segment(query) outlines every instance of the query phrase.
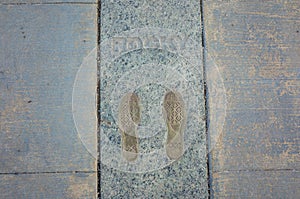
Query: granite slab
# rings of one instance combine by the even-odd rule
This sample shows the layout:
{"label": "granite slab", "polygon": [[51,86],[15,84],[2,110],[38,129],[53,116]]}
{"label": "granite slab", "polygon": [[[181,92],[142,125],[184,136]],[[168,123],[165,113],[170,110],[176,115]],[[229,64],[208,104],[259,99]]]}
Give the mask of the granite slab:
{"label": "granite slab", "polygon": [[[112,1],[105,0],[101,2],[100,25],[101,29],[100,36],[100,114],[101,118],[100,133],[100,149],[101,163],[100,194],[101,198],[208,198],[206,158],[207,153],[206,148],[205,105],[204,97],[201,32],[201,22],[200,3],[196,1]],[[165,147],[167,128],[162,109],[164,96],[168,90],[174,90],[180,93],[183,99],[187,118],[186,127],[184,131],[184,153],[180,158],[172,159],[167,156]],[[135,161],[129,162],[122,156],[121,147],[122,142],[119,125],[118,108],[123,96],[131,92],[135,93],[140,97],[141,109],[141,120],[137,127],[139,144],[138,149],[138,156]]]}

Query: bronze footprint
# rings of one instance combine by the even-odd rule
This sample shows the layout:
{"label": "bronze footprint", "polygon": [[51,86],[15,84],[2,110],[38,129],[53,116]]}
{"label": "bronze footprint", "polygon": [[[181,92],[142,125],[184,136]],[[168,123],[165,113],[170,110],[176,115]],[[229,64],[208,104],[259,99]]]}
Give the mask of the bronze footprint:
{"label": "bronze footprint", "polygon": [[166,150],[167,156],[171,159],[177,159],[181,156],[183,155],[184,149],[184,140],[183,138],[184,134],[184,130],[186,122],[186,114],[184,102],[181,95],[178,92],[174,91],[170,91],[165,94],[163,105],[163,108],[164,118],[167,125],[167,132],[168,130],[166,145]]}
{"label": "bronze footprint", "polygon": [[121,100],[119,107],[119,113],[118,117],[119,127],[121,133],[122,143],[122,154],[124,158],[128,161],[134,161],[138,156],[138,142],[137,127],[140,121],[140,112],[139,97],[134,93],[126,93]]}

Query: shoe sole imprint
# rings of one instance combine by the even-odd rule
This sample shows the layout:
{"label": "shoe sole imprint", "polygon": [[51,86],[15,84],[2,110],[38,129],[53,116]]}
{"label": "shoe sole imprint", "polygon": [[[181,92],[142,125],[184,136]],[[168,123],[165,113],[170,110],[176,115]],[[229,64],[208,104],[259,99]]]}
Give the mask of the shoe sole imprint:
{"label": "shoe sole imprint", "polygon": [[177,159],[183,155],[184,151],[184,140],[183,138],[185,125],[186,123],[186,114],[185,109],[184,102],[181,96],[178,92],[172,91],[170,91],[165,94],[163,105],[163,112],[166,124],[167,124],[167,132],[168,130],[166,145],[165,144],[167,156],[171,159]]}
{"label": "shoe sole imprint", "polygon": [[118,117],[119,121],[119,128],[121,132],[122,154],[124,158],[128,161],[134,161],[138,156],[138,147],[137,126],[140,121],[140,111],[139,100],[138,96],[134,93],[126,93],[121,100],[119,107],[119,113]]}

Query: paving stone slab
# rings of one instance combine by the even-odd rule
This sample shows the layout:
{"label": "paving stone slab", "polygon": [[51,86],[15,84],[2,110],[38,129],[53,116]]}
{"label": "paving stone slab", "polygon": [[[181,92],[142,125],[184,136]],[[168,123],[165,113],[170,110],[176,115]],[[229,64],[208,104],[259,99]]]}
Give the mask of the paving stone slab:
{"label": "paving stone slab", "polygon": [[[206,161],[206,143],[203,74],[202,55],[200,2],[196,1],[112,1],[103,0],[101,4],[100,67],[100,88],[101,140],[100,144],[101,152],[101,197],[106,198],[188,198],[192,197],[203,198],[208,197]],[[187,117],[187,123],[184,132],[184,140],[185,152],[182,157],[172,160],[167,156],[165,146],[167,134],[167,127],[162,112],[164,95],[171,90],[179,92],[183,99]],[[121,152],[121,136],[120,132],[118,108],[123,96],[133,91],[140,99],[141,119],[137,129],[139,143],[138,148],[139,152],[136,160],[131,162],[126,161]]]}

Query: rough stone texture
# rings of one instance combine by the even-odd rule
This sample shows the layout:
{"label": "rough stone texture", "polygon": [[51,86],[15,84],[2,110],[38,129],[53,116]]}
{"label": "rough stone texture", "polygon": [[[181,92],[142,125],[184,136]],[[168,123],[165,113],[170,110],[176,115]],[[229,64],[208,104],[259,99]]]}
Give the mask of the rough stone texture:
{"label": "rough stone texture", "polygon": [[9,199],[22,198],[30,199],[37,198],[44,198],[51,199],[55,198],[74,199],[92,199],[96,198],[95,190],[96,184],[96,172],[92,173],[50,173],[28,174],[24,174],[14,175],[16,174],[2,175],[0,177],[0,188],[1,198]]}
{"label": "rough stone texture", "polygon": [[[72,91],[76,73],[83,59],[96,45],[96,5],[71,5],[67,4],[59,5],[4,5],[0,5],[0,177],[0,198],[77,198],[67,194],[66,190],[71,189],[81,194],[87,187],[87,195],[91,198],[96,196],[96,160],[88,152],[80,140],[76,131],[72,115]],[[77,171],[79,176],[81,172],[94,172],[93,174],[83,175],[79,178],[72,174],[73,178],[68,179],[69,173]]]}
{"label": "rough stone texture", "polygon": [[[101,127],[102,133],[100,146],[107,144],[106,148],[101,148],[101,194],[102,198],[189,198],[193,197],[202,198],[207,198],[206,141],[204,115],[204,108],[202,72],[201,30],[200,3],[195,1],[113,1],[103,0],[101,4],[101,40],[100,49],[101,55],[100,59],[101,85]],[[148,129],[150,135],[140,133],[146,139],[140,139],[140,151],[142,155],[138,160],[145,158],[143,154],[153,153],[164,150],[164,143],[167,131],[162,115],[162,100],[167,90],[168,78],[167,67],[175,71],[173,81],[176,73],[183,74],[187,80],[187,90],[195,90],[191,94],[187,91],[186,97],[182,98],[187,102],[195,97],[197,101],[188,105],[196,107],[188,113],[195,117],[189,117],[187,127],[185,131],[185,142],[189,138],[194,138],[189,147],[181,158],[173,162],[169,162],[167,157],[163,156],[161,161],[145,162],[135,166],[139,163],[131,163],[124,169],[116,168],[121,158],[117,158],[121,152],[120,135],[118,131],[116,112],[114,113],[118,106],[118,97],[114,98],[115,90],[123,91],[132,85],[133,91],[140,95],[142,106],[140,130],[149,123],[154,124]],[[161,41],[157,41],[158,47],[147,47],[147,35],[158,37],[169,30],[173,30],[174,34],[186,35],[195,42],[189,47],[194,47],[193,52],[197,52],[198,65],[192,66],[184,57],[180,57],[180,51],[171,52],[176,46],[168,46],[166,51]],[[142,38],[143,47],[125,51],[117,56],[108,52],[107,41],[117,45],[112,49],[118,51],[122,50],[124,37]],[[132,74],[137,67],[139,71],[133,78],[127,77],[127,73]],[[113,146],[118,149],[113,152],[107,150]],[[142,29],[131,34],[127,32],[135,29]],[[142,168],[143,171],[135,172],[137,168]],[[153,169],[152,165],[156,165],[160,168]],[[158,32],[152,30],[160,28]],[[157,79],[162,79],[158,84]],[[159,125],[157,132],[154,130]],[[155,136],[150,134],[155,131]],[[119,43],[113,43],[118,39]],[[152,84],[147,80],[153,80]],[[164,167],[164,161],[168,162]],[[143,28],[149,29],[145,32]],[[197,132],[193,135],[192,131]]]}
{"label": "rough stone texture", "polygon": [[[211,118],[219,117],[225,110],[214,97],[209,92],[209,128],[216,126],[216,146],[212,145],[210,196],[216,198],[298,198],[300,194],[299,161],[299,33],[300,29],[299,20],[300,1],[296,0],[241,1],[235,0],[203,0],[207,51],[206,71],[210,72],[211,65],[215,65],[221,73],[208,73],[208,86],[212,78],[219,89],[223,90],[223,79],[228,102],[224,127]],[[71,109],[72,87],[76,73],[84,58],[96,45],[96,0],[1,0],[0,5],[0,198],[96,198],[96,175],[95,160],[88,152],[79,139],[73,122]],[[101,197],[106,198],[207,198],[204,124],[199,120],[199,136],[181,159],[159,170],[140,173],[124,172],[101,164]],[[102,4],[101,27],[101,43],[125,31],[148,26],[172,29],[192,37],[196,43],[201,44],[200,13],[200,1],[156,1],[152,0],[130,1],[103,0]],[[117,78],[110,78],[112,73],[121,77],[128,68],[133,67],[142,62],[149,63],[154,61],[163,65],[176,64],[178,70],[182,64],[189,68],[184,59],[178,59],[176,53],[158,49],[147,49],[128,53],[114,60],[111,68],[102,66],[108,73],[102,75],[102,95],[107,87],[116,83]],[[156,84],[143,87],[137,90],[143,101],[143,111],[142,126],[151,120],[151,106],[160,104],[166,89]],[[120,141],[115,119],[107,114],[102,114],[102,127],[107,134],[111,128],[109,139],[119,147]],[[141,139],[140,148],[143,153],[149,153],[154,148],[163,149],[164,132],[156,134],[156,139]],[[193,87],[203,96],[201,78]],[[199,116],[203,116],[203,104],[199,103]],[[101,109],[106,110],[107,106],[102,102]],[[201,65],[197,74],[202,77]],[[217,92],[216,99],[222,98]],[[112,159],[116,154],[109,154]]]}
{"label": "rough stone texture", "polygon": [[300,26],[299,19],[300,1],[290,1],[246,1],[230,0],[228,1],[205,1],[204,14],[206,35],[207,51],[219,68],[224,81],[227,98],[227,113],[223,130],[216,146],[213,150],[211,175],[212,183],[212,196],[220,198],[298,198],[300,181],[299,174],[299,98],[300,94],[299,87],[299,42],[299,34]]}

